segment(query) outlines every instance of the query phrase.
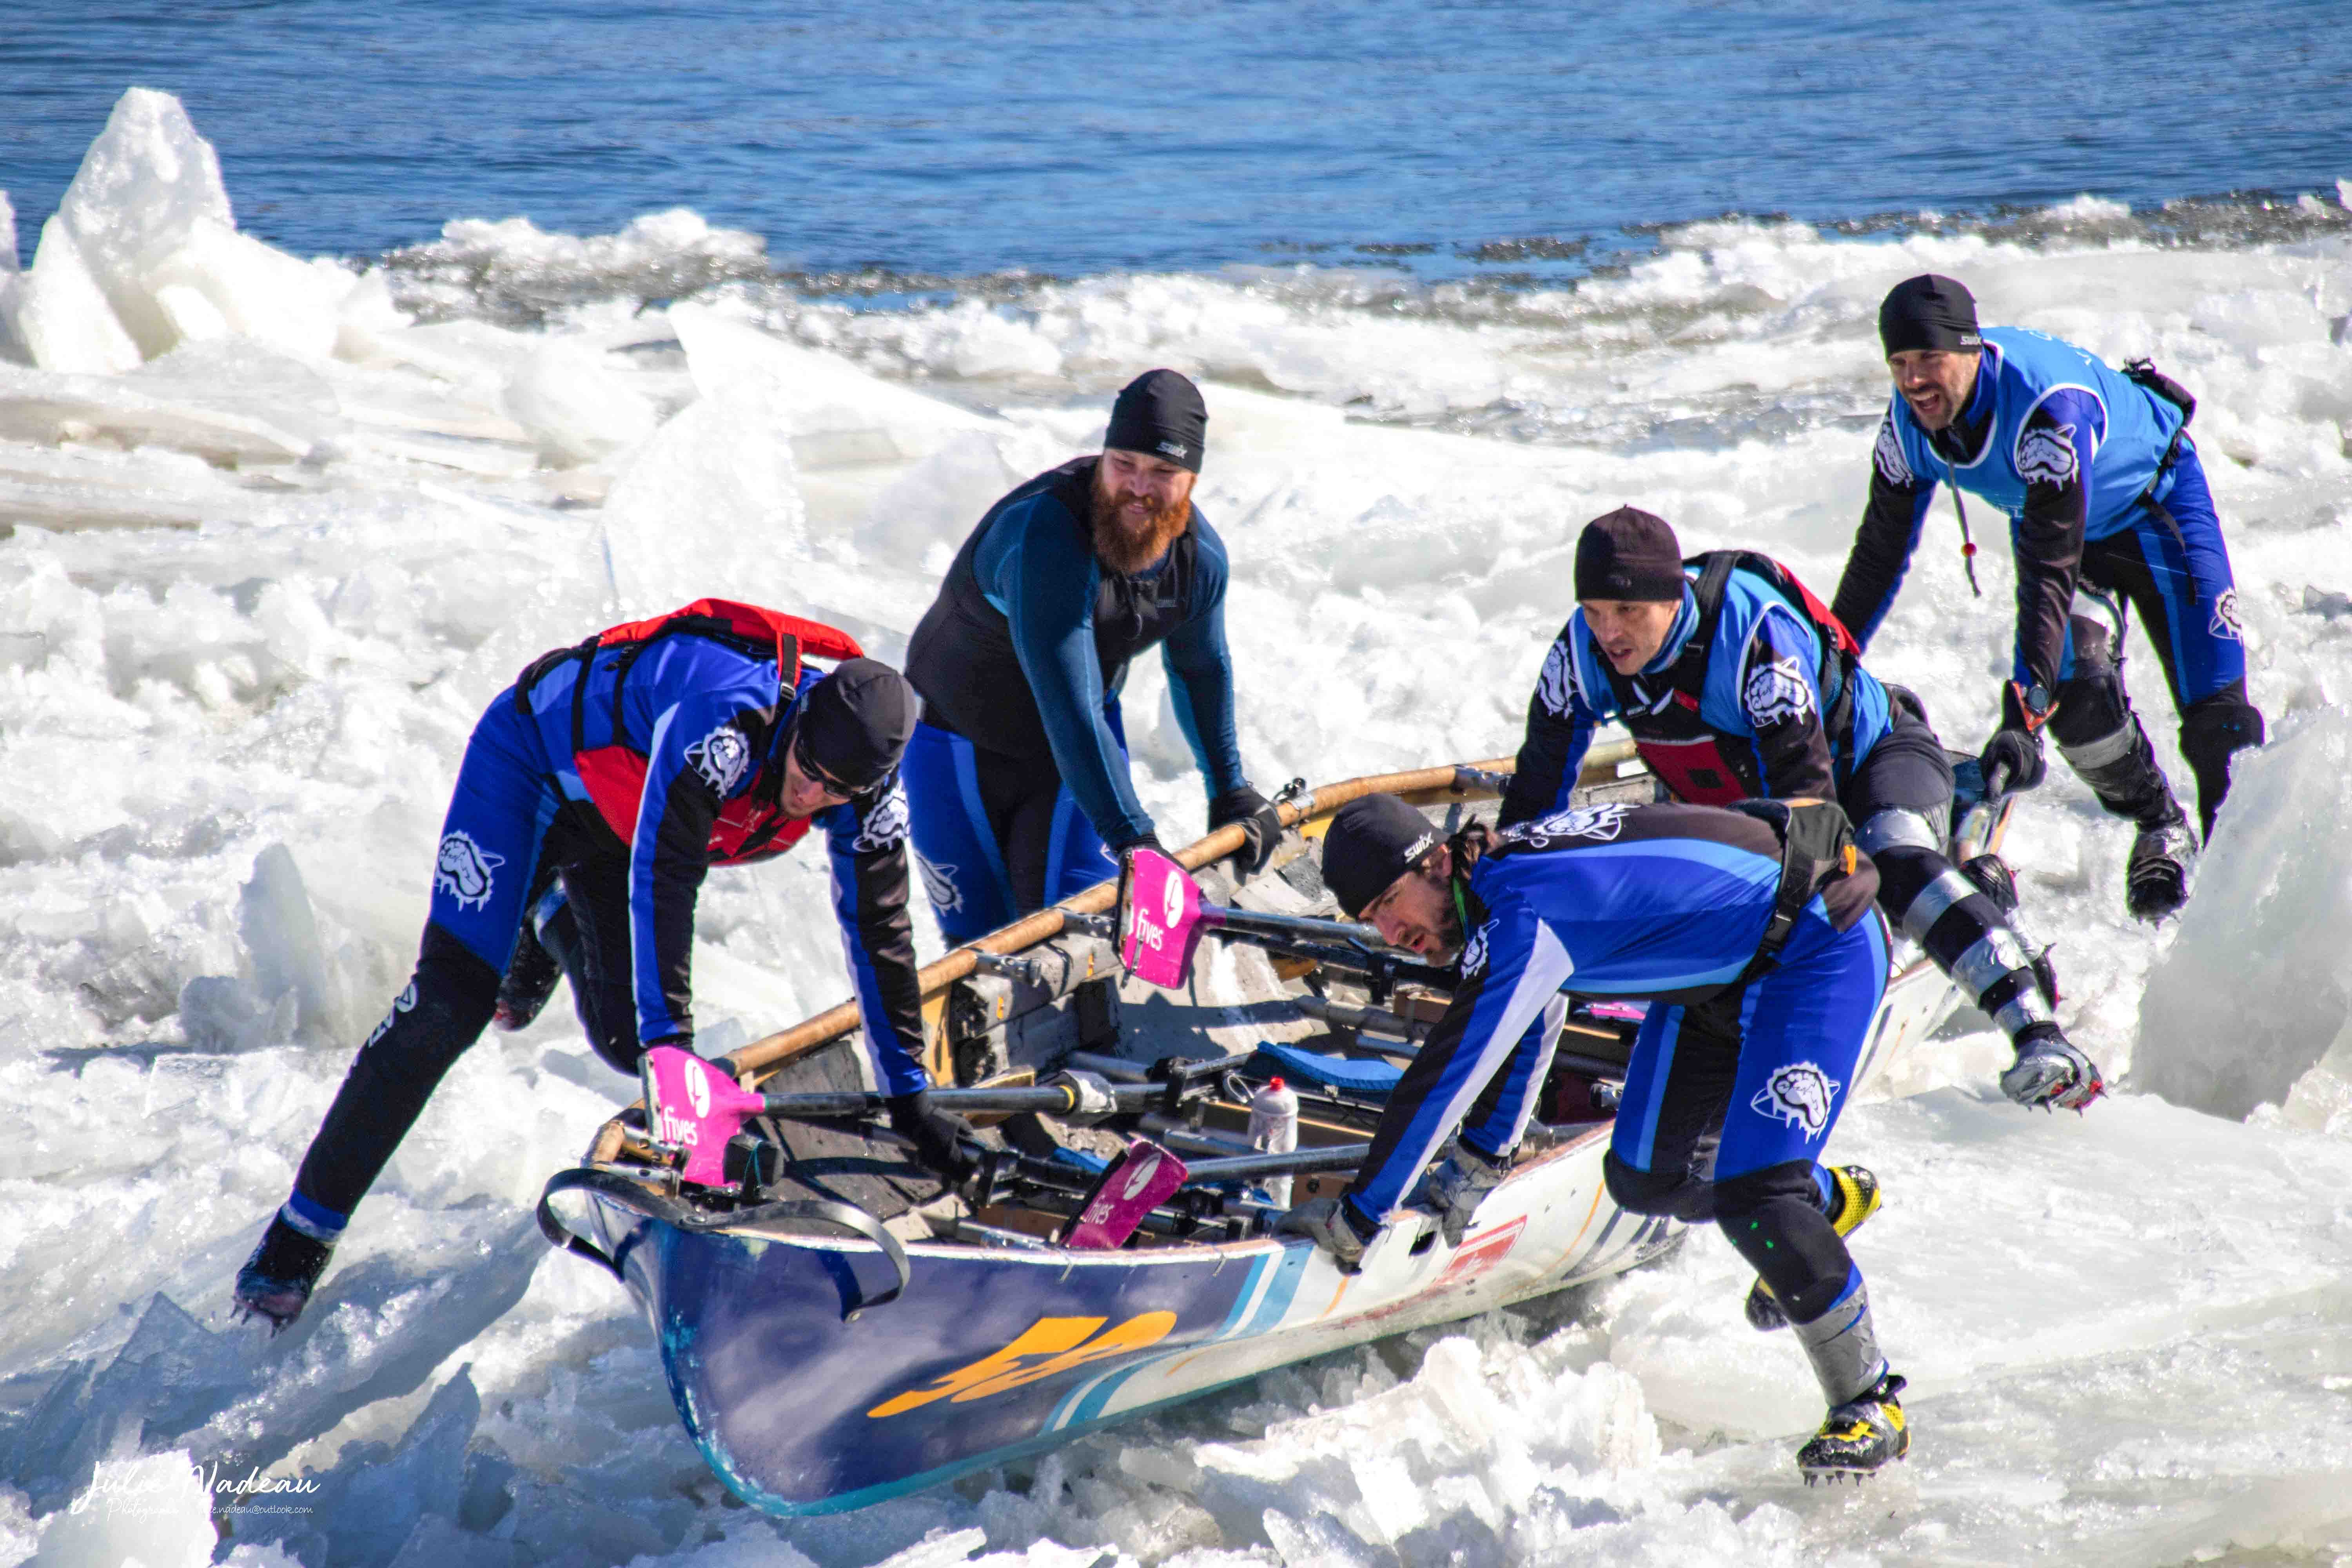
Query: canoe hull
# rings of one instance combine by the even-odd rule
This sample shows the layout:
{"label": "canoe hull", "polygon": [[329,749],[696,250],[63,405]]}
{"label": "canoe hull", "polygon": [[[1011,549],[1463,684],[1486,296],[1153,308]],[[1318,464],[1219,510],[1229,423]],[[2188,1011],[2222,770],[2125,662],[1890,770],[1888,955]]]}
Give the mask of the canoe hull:
{"label": "canoe hull", "polygon": [[746,1503],[782,1515],[842,1511],[896,1496],[1297,1360],[1435,1322],[1453,1321],[1631,1268],[1673,1245],[1680,1227],[1617,1211],[1601,1184],[1605,1125],[1525,1165],[1487,1200],[1461,1248],[1447,1247],[1430,1216],[1412,1213],[1387,1230],[1352,1278],[1306,1241],[1289,1239],[1101,1254],[926,1244],[908,1247],[913,1281],[898,1302],[859,1310],[890,1283],[890,1271],[871,1244],[814,1236],[688,1232],[595,1194],[594,1224],[654,1326],[678,1415],[712,1468]]}

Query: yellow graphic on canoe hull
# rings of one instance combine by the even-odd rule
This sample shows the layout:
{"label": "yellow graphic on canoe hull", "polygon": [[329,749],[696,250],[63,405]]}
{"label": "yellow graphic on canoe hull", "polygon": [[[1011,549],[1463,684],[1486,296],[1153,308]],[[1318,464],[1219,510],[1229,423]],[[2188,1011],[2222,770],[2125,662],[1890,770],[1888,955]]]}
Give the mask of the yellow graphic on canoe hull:
{"label": "yellow graphic on canoe hull", "polygon": [[1160,1310],[1138,1315],[1096,1336],[1107,1320],[1099,1317],[1052,1317],[1041,1319],[999,1351],[950,1373],[927,1386],[900,1394],[866,1412],[870,1419],[896,1415],[944,1398],[959,1404],[987,1397],[1106,1358],[1146,1348],[1164,1339],[1176,1324],[1176,1313]]}

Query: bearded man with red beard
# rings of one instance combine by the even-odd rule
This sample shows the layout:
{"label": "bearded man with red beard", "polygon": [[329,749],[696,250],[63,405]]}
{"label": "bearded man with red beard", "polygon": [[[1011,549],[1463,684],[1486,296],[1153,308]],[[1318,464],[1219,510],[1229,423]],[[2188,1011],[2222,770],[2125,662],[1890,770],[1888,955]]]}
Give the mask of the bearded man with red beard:
{"label": "bearded man with red beard", "polygon": [[959,944],[1115,875],[1119,853],[1160,842],[1132,788],[1118,695],[1131,659],[1160,646],[1179,721],[1205,779],[1209,826],[1244,825],[1243,868],[1261,870],[1280,839],[1276,810],[1251,785],[1239,762],[1232,670],[1222,618],[1228,567],[1223,542],[1192,503],[1208,420],[1199,388],[1181,373],[1159,368],[1136,378],[1116,398],[1102,452],[1075,458],[1024,483],[992,506],[963,545],[908,645],[908,673],[924,704],[904,765],[918,868],[947,936]]}

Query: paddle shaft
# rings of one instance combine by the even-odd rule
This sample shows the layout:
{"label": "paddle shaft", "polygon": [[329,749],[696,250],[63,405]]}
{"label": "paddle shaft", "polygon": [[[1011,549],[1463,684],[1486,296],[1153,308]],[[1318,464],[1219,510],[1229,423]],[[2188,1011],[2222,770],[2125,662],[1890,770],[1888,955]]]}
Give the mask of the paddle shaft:
{"label": "paddle shaft", "polygon": [[[928,1091],[930,1104],[952,1111],[1065,1114],[1079,1109],[1076,1090],[1059,1087],[1002,1089],[937,1089]],[[879,1113],[887,1108],[887,1098],[872,1091],[812,1091],[763,1096],[759,1114],[789,1118],[863,1116]],[[1167,1097],[1166,1085],[1110,1085],[1120,1113],[1160,1108]]]}

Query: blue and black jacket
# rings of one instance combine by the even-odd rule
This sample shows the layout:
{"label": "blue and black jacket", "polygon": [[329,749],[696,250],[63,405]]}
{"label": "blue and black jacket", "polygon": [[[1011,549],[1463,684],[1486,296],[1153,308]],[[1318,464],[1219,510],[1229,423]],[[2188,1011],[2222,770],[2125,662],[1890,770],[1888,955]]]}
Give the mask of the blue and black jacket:
{"label": "blue and black jacket", "polygon": [[1223,542],[1198,510],[1159,563],[1129,576],[1104,571],[1092,545],[1090,498],[1098,456],[1073,460],[1025,482],[992,507],[958,552],[936,598],[911,637],[907,674],[924,700],[924,721],[958,733],[982,751],[1031,762],[1050,755],[1061,780],[1106,845],[1115,852],[1152,834],[1152,824],[1137,801],[1121,747],[1104,713],[1136,655],[1161,644],[1177,718],[1204,776],[1210,799],[1247,785],[1238,752],[1232,668],[1222,618],[1228,567]]}
{"label": "blue and black jacket", "polygon": [[1528,711],[1526,735],[1499,816],[1506,827],[1567,808],[1596,727],[1612,716],[1625,725],[1651,769],[1680,801],[1719,805],[1745,798],[1837,798],[1854,768],[1886,735],[1891,721],[1887,690],[1851,658],[1851,640],[1785,567],[1747,552],[1713,552],[1686,563],[1684,598],[1657,656],[1633,676],[1618,675],[1598,646],[1580,609],[1573,612],[1548,653]]}
{"label": "blue and black jacket", "polygon": [[[692,1036],[690,969],[695,905],[709,866],[747,863],[785,852],[814,827],[824,832],[831,865],[832,896],[877,1085],[886,1095],[909,1094],[926,1087],[920,998],[908,903],[907,798],[895,773],[882,789],[805,818],[785,818],[781,809],[785,740],[802,696],[827,672],[716,626],[682,630],[680,615],[614,631],[538,660],[516,684],[560,793],[594,824],[588,832],[628,861],[632,984],[640,1044],[681,1043]],[[845,637],[843,648],[811,644],[813,653],[856,652]]]}
{"label": "blue and black jacket", "polygon": [[1943,481],[1983,498],[2009,515],[2016,568],[2017,619],[2013,676],[2021,689],[2056,689],[2064,656],[2066,628],[2085,542],[2120,532],[2152,516],[2140,502],[2163,502],[2174,483],[2170,462],[2189,411],[2147,382],[2124,374],[2073,344],[2021,328],[1989,328],[1971,397],[1950,427],[1927,433],[1898,393],[1892,396],[1876,437],[1869,501],[1832,607],[1865,647],[1893,603],[1922,534],[1937,486]]}
{"label": "blue and black jacket", "polygon": [[[1529,1068],[1549,1055],[1537,1037],[1547,1005],[1561,991],[1686,1005],[1709,1001],[1748,979],[1783,894],[1783,846],[1773,826],[1751,815],[1708,807],[1670,804],[1578,805],[1506,830],[1470,870],[1460,982],[1442,1019],[1393,1093],[1349,1196],[1365,1220],[1378,1222],[1404,1201],[1419,1173],[1497,1075],[1509,1066],[1516,1079],[1505,1090],[1525,1095],[1541,1089]],[[1856,872],[1830,880],[1809,898],[1778,961],[1783,968],[1801,970],[1807,957],[1864,918],[1878,887],[1875,868],[1858,857]]]}

